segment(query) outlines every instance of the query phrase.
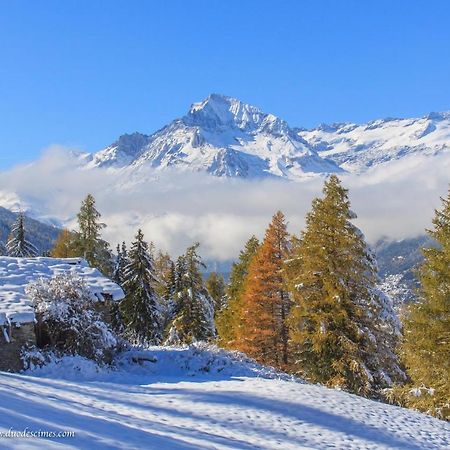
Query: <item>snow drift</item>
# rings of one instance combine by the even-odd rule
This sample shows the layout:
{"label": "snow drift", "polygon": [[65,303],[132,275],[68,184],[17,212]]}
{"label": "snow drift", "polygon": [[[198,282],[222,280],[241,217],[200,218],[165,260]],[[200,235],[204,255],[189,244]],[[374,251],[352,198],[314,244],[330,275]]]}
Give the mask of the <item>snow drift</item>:
{"label": "snow drift", "polygon": [[299,382],[256,364],[244,357],[219,350],[199,348],[156,348],[124,354],[116,369],[112,371],[99,368],[86,360],[63,359],[21,375],[0,373],[0,430],[18,429],[67,430],[75,432],[75,437],[63,439],[8,439],[8,448],[79,448],[101,449],[112,448],[135,449],[257,449],[343,448],[354,449],[441,449],[450,446],[450,428],[448,424],[412,411],[372,401],[342,392]]}

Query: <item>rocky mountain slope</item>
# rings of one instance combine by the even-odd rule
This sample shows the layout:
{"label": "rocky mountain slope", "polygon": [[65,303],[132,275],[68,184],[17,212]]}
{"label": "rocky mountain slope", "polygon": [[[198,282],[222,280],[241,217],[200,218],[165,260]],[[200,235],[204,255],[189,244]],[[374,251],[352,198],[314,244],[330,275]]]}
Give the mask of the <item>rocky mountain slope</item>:
{"label": "rocky mountain slope", "polygon": [[375,120],[368,123],[359,125],[351,123],[323,125],[311,130],[297,130],[299,136],[306,140],[321,156],[331,159],[344,170],[355,173],[360,173],[377,165],[396,160],[415,154],[433,156],[450,150],[450,113],[431,113],[425,117],[413,119],[390,119]]}
{"label": "rocky mountain slope", "polygon": [[204,172],[221,177],[260,178],[273,177],[291,180],[299,180],[319,174],[352,172],[361,173],[375,166],[416,154],[431,156],[450,151],[450,113],[433,113],[419,119],[382,119],[359,125],[350,123],[325,125],[309,130],[291,127],[283,120],[234,98],[213,94],[202,102],[193,104],[187,114],[151,135],[136,133],[122,136],[114,143],[97,153],[80,155],[80,160],[86,168],[126,169],[135,175],[143,168],[150,167],[158,171],[170,168]]}
{"label": "rocky mountain slope", "polygon": [[434,245],[432,239],[424,235],[416,238],[404,239],[398,241],[394,241],[387,239],[383,239],[377,242],[373,249],[376,255],[379,269],[379,275],[382,281],[381,286],[382,290],[387,293],[392,297],[395,306],[400,306],[404,303],[415,301],[417,297],[415,290],[419,287],[416,270],[423,260],[422,248]]}
{"label": "rocky mountain slope", "polygon": [[86,155],[81,156],[89,168],[98,167],[121,169],[128,167],[133,173],[144,167],[162,170],[169,168],[206,172],[216,176],[251,178],[278,177],[289,179],[296,179],[309,174],[342,172],[340,168],[333,162],[321,156],[284,121],[271,114],[264,113],[257,108],[243,103],[233,98],[212,94],[203,102],[194,104],[185,116],[176,120],[150,136],[138,133],[121,136],[116,142],[104,149],[90,156]]}

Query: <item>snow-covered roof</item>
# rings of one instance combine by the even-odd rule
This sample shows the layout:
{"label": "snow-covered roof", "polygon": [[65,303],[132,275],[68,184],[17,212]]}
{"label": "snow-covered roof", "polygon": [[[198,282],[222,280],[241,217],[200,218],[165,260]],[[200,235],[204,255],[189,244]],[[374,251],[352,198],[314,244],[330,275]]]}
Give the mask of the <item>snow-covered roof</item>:
{"label": "snow-covered roof", "polygon": [[32,258],[17,258],[0,256],[0,325],[4,324],[9,321],[19,323],[28,323],[34,321],[34,312],[31,301],[25,293],[26,286],[31,282],[41,278],[49,278],[67,272],[73,272],[81,277],[94,297],[100,301],[104,300],[102,294],[109,294],[115,302],[125,297],[122,289],[115,283],[102,275],[97,269],[91,268],[83,258],[70,258],[62,259],[42,257]]}

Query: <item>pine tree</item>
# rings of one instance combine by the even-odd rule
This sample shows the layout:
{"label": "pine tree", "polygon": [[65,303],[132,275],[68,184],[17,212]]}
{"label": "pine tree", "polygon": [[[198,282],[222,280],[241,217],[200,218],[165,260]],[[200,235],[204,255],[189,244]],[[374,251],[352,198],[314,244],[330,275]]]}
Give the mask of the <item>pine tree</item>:
{"label": "pine tree", "polygon": [[140,344],[156,344],[160,343],[161,337],[161,326],[160,307],[159,300],[155,291],[154,285],[157,281],[154,270],[153,262],[149,253],[149,246],[144,240],[143,232],[139,229],[138,232],[128,254],[129,261],[124,269],[124,279],[123,286],[126,293],[126,297],[121,303],[120,310],[125,322],[126,331],[130,339]]}
{"label": "pine tree", "polygon": [[249,267],[248,280],[246,284],[243,300],[242,321],[242,327],[237,340],[238,348],[261,362],[279,367],[286,367],[289,361],[288,348],[288,329],[286,320],[290,309],[290,302],[288,294],[285,288],[284,271],[284,262],[289,256],[288,237],[284,215],[279,211],[274,216],[267,230],[263,241]]}
{"label": "pine tree", "polygon": [[58,236],[53,248],[50,253],[50,256],[54,258],[67,258],[79,256],[76,247],[76,234],[66,229],[63,229]]}
{"label": "pine tree", "polygon": [[390,331],[389,321],[383,320],[383,301],[376,289],[376,265],[362,234],[350,221],[356,217],[350,208],[347,191],[333,174],[325,183],[323,191],[324,197],[313,200],[312,209],[306,219],[306,229],[299,239],[295,239],[292,258],[289,262],[287,271],[294,303],[289,320],[291,328],[291,343],[294,354],[296,370],[304,377],[312,381],[364,395],[373,395],[401,375],[393,349],[385,347]]}
{"label": "pine tree", "polygon": [[206,287],[214,303],[215,314],[218,315],[222,309],[224,305],[225,299],[225,292],[226,286],[225,281],[222,275],[215,272],[211,272],[206,281]]}
{"label": "pine tree", "polygon": [[0,256],[6,256],[7,254],[7,249],[5,245],[0,240]]}
{"label": "pine tree", "polygon": [[242,322],[243,294],[245,290],[249,266],[259,247],[260,243],[256,237],[252,236],[246,243],[244,248],[240,253],[238,262],[233,263],[229,283],[226,294],[226,304],[218,314],[216,320],[217,329],[219,340],[219,345],[225,348],[236,349],[236,341],[242,326]]}
{"label": "pine tree", "polygon": [[86,198],[82,203],[80,210],[77,216],[79,230],[77,234],[76,244],[77,252],[86,259],[91,266],[96,268],[106,275],[110,275],[113,269],[112,260],[112,255],[109,249],[108,243],[101,238],[101,231],[107,226],[100,221],[101,215],[96,208],[94,198],[90,193]]}
{"label": "pine tree", "polygon": [[195,244],[187,249],[185,254],[178,258],[175,270],[176,279],[175,286],[175,307],[174,318],[171,323],[169,329],[169,336],[168,343],[184,343],[189,344],[196,341],[209,341],[215,337],[214,310],[213,301],[203,283],[200,267],[205,267],[197,251],[199,244]]}
{"label": "pine tree", "polygon": [[19,213],[16,221],[12,228],[10,236],[7,243],[7,251],[9,256],[14,257],[36,257],[39,253],[36,247],[30,242],[26,238],[26,233],[24,221],[24,217],[23,213]]}
{"label": "pine tree", "polygon": [[442,200],[443,206],[441,210],[436,210],[433,221],[434,229],[427,231],[437,244],[437,246],[423,249],[424,261],[419,271],[420,282],[421,286],[419,303],[410,305],[404,324],[404,337],[401,348],[401,353],[413,385],[407,387],[406,404],[450,421],[450,189],[447,197]]}

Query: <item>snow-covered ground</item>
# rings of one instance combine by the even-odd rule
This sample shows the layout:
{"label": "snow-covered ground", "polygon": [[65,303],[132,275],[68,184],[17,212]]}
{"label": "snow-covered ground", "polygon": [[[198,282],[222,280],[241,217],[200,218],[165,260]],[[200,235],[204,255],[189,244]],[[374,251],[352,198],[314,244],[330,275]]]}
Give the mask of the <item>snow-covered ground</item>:
{"label": "snow-covered ground", "polygon": [[0,430],[61,431],[75,431],[75,437],[48,439],[30,438],[26,439],[0,438],[0,448],[8,448],[147,449],[275,449],[326,448],[351,449],[441,449],[450,448],[450,424],[411,411],[375,402],[342,392],[300,382],[287,376],[280,376],[270,369],[263,368],[242,357],[215,350],[159,348],[144,352],[127,352],[115,371],[99,369],[93,364],[79,358],[69,358],[23,374],[0,373]]}

